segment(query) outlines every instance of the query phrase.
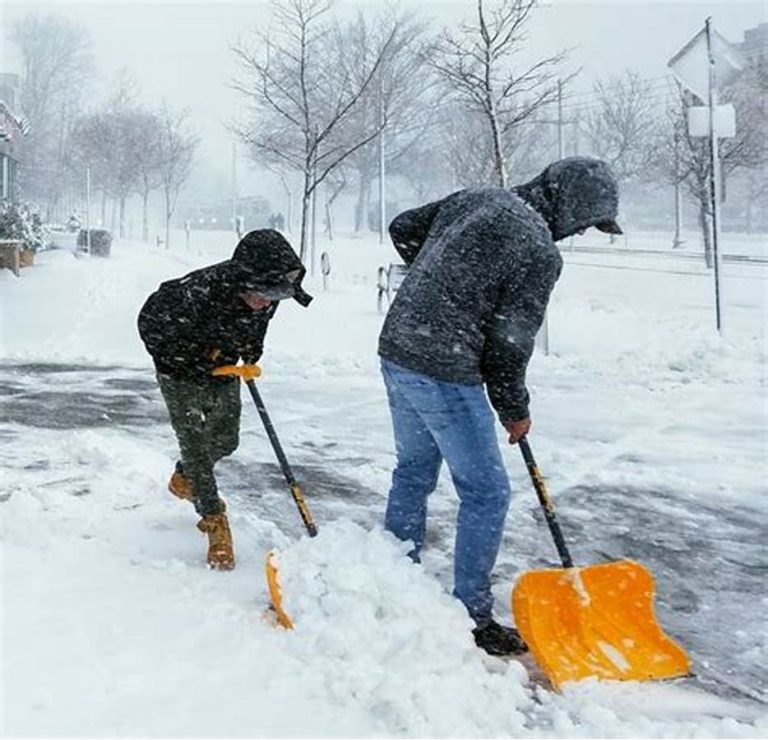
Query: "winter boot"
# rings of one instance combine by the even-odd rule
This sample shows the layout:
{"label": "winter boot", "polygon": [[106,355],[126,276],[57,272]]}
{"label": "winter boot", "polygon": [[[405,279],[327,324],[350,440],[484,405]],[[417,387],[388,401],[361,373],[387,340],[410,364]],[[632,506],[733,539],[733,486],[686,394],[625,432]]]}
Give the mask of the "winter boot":
{"label": "winter boot", "polygon": [[[196,498],[193,492],[191,482],[184,474],[181,462],[177,462],[175,470],[169,481],[168,488],[173,495],[183,500],[187,500],[194,504]],[[222,512],[226,511],[226,502],[223,498],[219,497]]]}
{"label": "winter boot", "polygon": [[181,499],[194,502],[195,497],[192,488],[191,483],[188,478],[184,475],[181,463],[177,461],[175,469],[169,481],[168,488],[172,494]]}
{"label": "winter boot", "polygon": [[221,570],[232,570],[235,566],[232,537],[227,517],[223,512],[203,517],[197,524],[197,528],[202,532],[208,535],[209,545],[207,556],[207,562],[212,569]]}
{"label": "winter boot", "polygon": [[496,656],[519,655],[527,652],[528,648],[516,629],[504,626],[492,621],[485,626],[476,628],[473,631],[476,645],[484,650],[490,655]]}

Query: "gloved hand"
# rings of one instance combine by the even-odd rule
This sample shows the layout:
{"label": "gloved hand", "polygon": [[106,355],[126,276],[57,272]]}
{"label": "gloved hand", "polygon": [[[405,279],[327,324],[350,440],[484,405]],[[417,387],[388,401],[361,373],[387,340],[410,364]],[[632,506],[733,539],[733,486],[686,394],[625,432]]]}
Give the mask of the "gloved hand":
{"label": "gloved hand", "polygon": [[253,380],[261,375],[261,370],[259,366],[254,364],[245,364],[243,365],[226,365],[217,367],[212,370],[211,374],[217,377],[236,376],[247,382]]}
{"label": "gloved hand", "polygon": [[532,424],[530,417],[525,418],[520,420],[503,422],[503,426],[509,435],[509,444],[516,444],[523,436],[527,435],[531,428]]}

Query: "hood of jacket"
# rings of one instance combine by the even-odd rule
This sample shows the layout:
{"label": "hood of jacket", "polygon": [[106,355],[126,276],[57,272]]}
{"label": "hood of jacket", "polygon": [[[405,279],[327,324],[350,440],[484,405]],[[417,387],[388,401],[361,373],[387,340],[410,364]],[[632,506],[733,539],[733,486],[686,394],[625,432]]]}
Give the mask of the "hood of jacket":
{"label": "hood of jacket", "polygon": [[236,289],[241,291],[248,290],[268,294],[283,293],[293,298],[303,306],[307,307],[313,298],[300,287],[306,271],[299,258],[287,240],[278,231],[271,229],[250,231],[238,243],[230,260],[231,280]]}
{"label": "hood of jacket", "polygon": [[571,157],[554,162],[535,178],[527,183],[514,187],[513,191],[539,213],[547,223],[555,241],[571,236],[584,229],[601,224],[615,224],[619,206],[618,185],[608,165],[601,160],[585,157]]}

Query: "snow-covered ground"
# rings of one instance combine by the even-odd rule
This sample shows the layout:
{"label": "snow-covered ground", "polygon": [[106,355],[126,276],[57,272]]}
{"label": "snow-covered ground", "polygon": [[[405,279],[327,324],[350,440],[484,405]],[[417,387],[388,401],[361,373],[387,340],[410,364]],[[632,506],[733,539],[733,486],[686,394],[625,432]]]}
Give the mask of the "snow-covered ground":
{"label": "snow-covered ground", "polygon": [[[165,487],[177,451],[150,366],[134,328],[138,308],[160,281],[227,257],[234,243],[230,234],[194,232],[192,249],[161,249],[120,241],[107,260],[46,251],[18,278],[0,271],[0,436],[4,445],[0,484],[0,567],[2,571],[0,729],[8,736],[80,736],[759,737],[768,735],[766,621],[768,430],[766,343],[768,267],[727,263],[725,270],[725,337],[715,334],[711,275],[700,263],[666,257],[570,253],[550,307],[550,356],[537,352],[530,369],[534,425],[531,443],[549,483],[577,563],[634,556],[656,576],[658,619],[690,652],[700,679],[658,684],[576,683],[557,695],[539,684],[533,663],[488,658],[473,646],[464,609],[449,596],[455,495],[446,475],[433,498],[424,564],[412,566],[402,545],[381,531],[381,521],[393,458],[389,418],[374,348],[382,317],[376,312],[376,268],[394,258],[393,250],[372,238],[345,238],[325,246],[333,263],[328,293],[318,278],[307,282],[316,299],[309,309],[284,304],[270,328],[260,388],[321,532],[315,540],[306,537],[249,397],[245,396],[240,450],[217,469],[229,505],[239,567],[231,573],[209,572],[193,509],[171,497]],[[495,587],[499,617],[510,620],[510,588],[519,572],[557,561],[516,449],[503,447],[514,491]],[[267,600],[262,561],[269,548],[280,548],[286,606],[298,625],[294,633],[275,629],[262,616]],[[754,241],[725,236],[726,252],[755,254]]]}

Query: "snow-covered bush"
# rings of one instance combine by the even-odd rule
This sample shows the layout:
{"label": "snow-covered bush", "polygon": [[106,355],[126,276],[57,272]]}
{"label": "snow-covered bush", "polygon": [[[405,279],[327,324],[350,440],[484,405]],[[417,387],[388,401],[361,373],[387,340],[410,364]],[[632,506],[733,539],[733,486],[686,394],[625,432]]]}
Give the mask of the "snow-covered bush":
{"label": "snow-covered bush", "polygon": [[0,201],[0,239],[23,240],[24,248],[36,251],[41,249],[45,249],[50,241],[50,235],[47,228],[43,224],[38,213],[25,204],[16,204],[5,201]]}

